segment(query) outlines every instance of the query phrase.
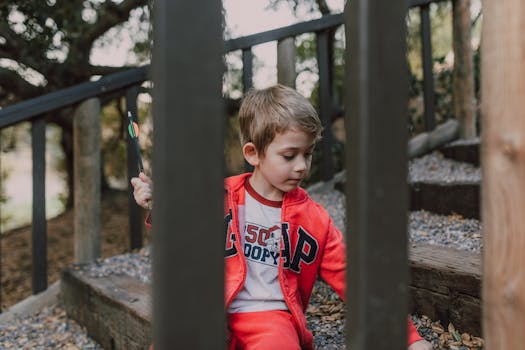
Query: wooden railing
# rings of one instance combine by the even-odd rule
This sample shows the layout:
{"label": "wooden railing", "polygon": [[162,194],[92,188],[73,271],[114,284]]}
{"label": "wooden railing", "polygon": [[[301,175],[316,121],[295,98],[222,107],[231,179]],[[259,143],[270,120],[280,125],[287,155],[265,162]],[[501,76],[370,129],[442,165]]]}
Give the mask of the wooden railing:
{"label": "wooden railing", "polygon": [[[98,111],[101,104],[118,97],[125,96],[127,108],[136,116],[137,106],[137,99],[142,83],[148,79],[148,65],[113,74],[94,82],[89,82],[48,94],[4,108],[0,110],[0,129],[25,121],[32,121],[33,176],[33,293],[35,294],[47,288],[45,194],[45,115],[51,112],[73,107],[78,119],[89,117],[95,124],[99,119]],[[253,86],[253,59],[252,46],[273,41],[280,42],[304,33],[315,33],[317,44],[317,58],[319,70],[319,106],[320,114],[325,130],[322,146],[322,179],[327,180],[333,176],[331,124],[334,112],[332,102],[333,94],[331,60],[333,56],[328,45],[329,35],[333,35],[335,29],[343,24],[344,19],[342,14],[334,14],[318,19],[239,38],[229,40],[224,43],[224,53],[242,50],[244,91]],[[421,39],[423,44],[425,120],[426,130],[432,130],[435,126],[434,96],[430,28],[429,4],[443,0],[409,0],[409,7],[419,7],[421,12]],[[99,228],[91,229],[82,223],[97,219],[101,204],[94,200],[90,200],[88,208],[86,203],[82,203],[84,209],[77,212],[75,231],[75,261],[91,260],[98,257]],[[133,199],[130,191],[129,199],[130,221],[130,249],[142,247],[142,216]],[[472,77],[470,73],[459,75],[456,79],[463,80],[465,84],[458,84],[454,93],[455,101],[473,100],[472,91],[466,91]],[[100,198],[100,193],[93,192],[93,185],[80,181],[76,185],[75,192],[87,193],[94,198]],[[135,154],[128,141],[128,177],[136,171],[136,161]],[[471,58],[470,45],[463,40],[463,44],[454,46],[455,54]],[[90,170],[75,157],[75,165],[80,173],[90,171],[90,178],[100,178],[98,170]],[[459,16],[454,16],[455,35],[459,35],[464,31],[470,31],[470,26],[458,20]],[[76,137],[80,139],[93,133],[85,132],[79,122]],[[465,116],[463,120],[473,120],[473,116]],[[465,67],[457,67],[458,71],[465,71]],[[80,154],[82,150],[78,147],[75,154]],[[461,64],[468,64],[469,59],[465,59]],[[90,140],[84,140],[85,144],[92,144]],[[455,0],[456,4],[465,0]],[[468,125],[461,128],[467,131]],[[81,200],[86,201],[84,194]]]}
{"label": "wooden railing", "polygon": [[[104,77],[94,82],[88,82],[48,94],[4,108],[0,110],[0,129],[26,121],[31,122],[32,148],[33,207],[32,214],[32,285],[33,295],[47,289],[47,246],[45,188],[45,145],[46,115],[52,112],[57,112],[66,108],[73,107],[72,115],[74,119],[73,125],[75,141],[74,145],[75,199],[75,262],[89,261],[99,257],[100,247],[100,133],[92,132],[100,129],[100,107],[102,103],[125,94],[127,107],[136,116],[136,102],[140,86],[147,78],[147,66],[127,70]],[[139,209],[133,202],[130,193],[130,249],[142,247],[141,217]],[[136,160],[128,142],[128,169],[135,169]]]}

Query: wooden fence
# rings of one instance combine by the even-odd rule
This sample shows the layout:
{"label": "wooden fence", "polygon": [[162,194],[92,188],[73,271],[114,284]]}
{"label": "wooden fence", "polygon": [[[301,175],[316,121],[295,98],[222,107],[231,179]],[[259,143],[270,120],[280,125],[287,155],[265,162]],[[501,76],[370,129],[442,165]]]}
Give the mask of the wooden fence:
{"label": "wooden fence", "polygon": [[[172,341],[184,339],[196,349],[218,344],[223,338],[222,259],[223,237],[216,235],[216,227],[222,227],[222,132],[222,118],[209,118],[223,113],[221,95],[222,53],[242,49],[244,88],[252,86],[252,46],[269,41],[283,41],[305,32],[316,32],[320,83],[320,113],[325,127],[331,125],[332,104],[328,39],[335,27],[347,22],[347,54],[350,67],[347,73],[346,105],[352,108],[347,114],[347,125],[355,125],[347,131],[353,141],[346,164],[355,169],[362,169],[351,183],[347,197],[355,200],[347,206],[352,232],[348,247],[357,267],[349,274],[348,287],[353,290],[347,334],[351,335],[353,349],[401,347],[405,343],[404,320],[406,316],[406,218],[407,198],[404,192],[406,155],[406,92],[398,87],[407,85],[404,69],[406,3],[399,0],[386,2],[357,0],[344,13],[225,42],[221,41],[220,8],[217,2],[207,1],[194,17],[186,15],[195,5],[186,2],[156,1],[156,47],[153,76],[155,83],[155,180],[163,191],[156,194],[156,241],[163,244],[155,246],[155,339],[160,349],[169,347]],[[125,95],[128,109],[135,111],[140,84],[147,79],[147,67],[141,67],[50,94],[0,110],[0,129],[27,120],[32,121],[33,163],[33,293],[47,289],[45,197],[45,114],[70,106],[76,106],[75,174],[84,172],[91,177],[100,179],[96,157],[83,164],[83,151],[99,153],[96,128],[87,133],[84,121],[90,118],[89,126],[97,125],[101,99]],[[75,225],[76,261],[91,261],[99,255],[99,225],[85,225],[100,213],[100,190],[96,182],[80,181],[75,190],[82,194],[83,203]],[[409,5],[421,8],[425,93],[426,128],[433,129],[434,99],[428,8],[433,1],[412,1]],[[130,195],[131,249],[142,246],[141,216]],[[323,143],[324,179],[332,177],[330,132]],[[458,74],[458,79],[466,80],[457,87],[465,90],[454,103],[472,103],[473,97],[465,86],[473,78],[470,74]],[[455,52],[465,57],[461,64],[472,61],[468,40],[461,39],[454,47]],[[454,5],[456,33],[471,30],[459,13],[466,7]],[[135,169],[134,152],[128,151],[128,169]],[[385,329],[384,337],[377,337],[373,329]],[[367,159],[382,159],[381,166],[373,165]],[[473,120],[466,109],[464,121]],[[184,289],[172,281],[185,281]],[[455,0],[454,4],[465,4],[469,0]],[[385,114],[390,117],[385,128]]]}

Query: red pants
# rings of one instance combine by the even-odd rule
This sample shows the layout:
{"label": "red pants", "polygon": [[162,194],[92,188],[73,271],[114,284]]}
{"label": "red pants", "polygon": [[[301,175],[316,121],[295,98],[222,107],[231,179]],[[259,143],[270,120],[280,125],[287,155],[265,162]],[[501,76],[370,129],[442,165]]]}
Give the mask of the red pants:
{"label": "red pants", "polygon": [[229,346],[229,350],[272,350],[276,349],[289,350],[300,350],[301,348],[298,331],[292,316],[289,311],[285,311],[273,310],[275,311],[249,312],[228,314],[228,327],[231,337]]}

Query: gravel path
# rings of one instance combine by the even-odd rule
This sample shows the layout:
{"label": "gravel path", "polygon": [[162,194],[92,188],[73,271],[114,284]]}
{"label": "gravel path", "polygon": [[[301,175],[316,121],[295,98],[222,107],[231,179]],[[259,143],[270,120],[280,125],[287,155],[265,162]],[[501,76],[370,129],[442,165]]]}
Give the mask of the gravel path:
{"label": "gravel path", "polygon": [[31,350],[66,349],[71,350],[75,349],[90,350],[103,350],[100,346],[86,335],[85,330],[74,321],[68,318],[65,311],[59,307],[53,306],[42,310],[30,316],[15,320],[6,324],[0,324],[0,349],[24,349]]}
{"label": "gravel path", "polygon": [[[6,324],[0,325],[0,349],[101,349],[98,345],[88,338],[80,326],[67,318],[63,310],[56,306],[43,310],[35,315]],[[414,242],[423,242],[479,252],[481,248],[481,223],[477,220],[465,219],[457,215],[437,215],[423,211],[417,211],[409,214],[409,241]],[[315,336],[316,349],[344,349],[344,304],[330,288],[322,282],[318,282],[315,286],[307,313],[308,322]],[[445,159],[436,152],[427,156],[411,161],[409,167],[410,180],[415,181],[423,178],[449,182],[462,181],[480,181],[480,170],[470,165]],[[112,274],[125,274],[145,282],[151,282],[151,248],[147,246],[137,253],[133,253],[115,256],[89,264],[85,272],[92,276],[106,276]],[[453,325],[442,326],[424,316],[412,315],[413,320],[420,333],[434,345],[434,349],[456,349],[460,350],[481,349],[482,340],[454,329]],[[345,227],[345,196],[337,190],[327,189],[317,193],[312,193],[312,198],[324,206],[332,217],[336,226],[343,231]]]}
{"label": "gravel path", "polygon": [[480,168],[468,163],[459,162],[451,159],[444,158],[442,154],[436,151],[422,157],[413,159],[409,163],[408,174],[409,182],[426,182],[449,183],[455,183],[459,182],[464,183],[479,183],[481,180],[481,172]]}

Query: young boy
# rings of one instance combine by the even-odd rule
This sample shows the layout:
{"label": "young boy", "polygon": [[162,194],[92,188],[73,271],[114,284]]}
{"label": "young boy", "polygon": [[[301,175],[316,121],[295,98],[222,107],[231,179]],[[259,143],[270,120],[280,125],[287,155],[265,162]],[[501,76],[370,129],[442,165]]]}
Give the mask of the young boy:
{"label": "young boy", "polygon": [[[279,85],[261,90],[252,90],[245,96],[239,112],[240,134],[244,159],[254,167],[254,172],[231,177],[225,180],[225,220],[228,225],[225,252],[225,298],[229,336],[229,349],[313,349],[313,335],[307,328],[307,322],[304,314],[315,282],[318,275],[332,287],[341,298],[345,299],[345,246],[341,232],[336,228],[326,211],[311,199],[299,185],[309,172],[315,143],[320,139],[322,127],[316,112],[307,99],[292,89]],[[138,204],[146,208],[151,198],[152,181],[143,174],[132,180],[135,198]],[[430,344],[421,339],[410,320],[408,342],[410,350],[431,350]]]}

